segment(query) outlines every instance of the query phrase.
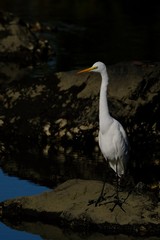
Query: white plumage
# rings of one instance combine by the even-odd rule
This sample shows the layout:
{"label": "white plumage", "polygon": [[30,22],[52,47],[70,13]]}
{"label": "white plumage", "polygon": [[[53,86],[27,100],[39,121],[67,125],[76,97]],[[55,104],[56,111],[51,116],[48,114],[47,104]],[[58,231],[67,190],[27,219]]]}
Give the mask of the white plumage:
{"label": "white plumage", "polygon": [[129,146],[126,133],[121,124],[115,119],[110,115],[108,107],[107,95],[108,77],[108,76],[105,64],[101,62],[97,62],[91,67],[86,69],[79,72],[79,73],[86,72],[99,72],[101,75],[102,79],[100,91],[99,110],[99,145],[102,153],[104,157],[109,163],[110,167],[115,171],[118,176],[119,177],[120,177],[125,173],[126,165],[128,160],[129,154]]}

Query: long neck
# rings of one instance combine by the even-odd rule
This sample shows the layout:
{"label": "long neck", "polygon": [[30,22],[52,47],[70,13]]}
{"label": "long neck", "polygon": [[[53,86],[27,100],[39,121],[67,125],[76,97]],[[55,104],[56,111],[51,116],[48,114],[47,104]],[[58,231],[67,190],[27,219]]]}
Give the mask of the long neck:
{"label": "long neck", "polygon": [[109,127],[112,121],[112,119],[109,113],[107,97],[107,93],[108,79],[108,75],[106,71],[103,71],[101,74],[102,79],[100,91],[99,109],[99,124],[100,130],[102,133],[106,131]]}

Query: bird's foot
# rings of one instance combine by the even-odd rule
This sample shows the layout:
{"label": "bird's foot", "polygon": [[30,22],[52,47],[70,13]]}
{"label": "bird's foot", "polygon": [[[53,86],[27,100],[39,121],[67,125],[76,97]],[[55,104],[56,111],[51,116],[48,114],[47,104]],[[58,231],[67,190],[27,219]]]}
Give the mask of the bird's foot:
{"label": "bird's foot", "polygon": [[116,196],[115,200],[113,200],[114,205],[111,209],[110,207],[110,210],[112,213],[117,205],[118,206],[120,207],[122,211],[126,212],[123,207],[122,205],[125,203],[125,199],[120,199],[120,198]]}
{"label": "bird's foot", "polygon": [[119,206],[122,210],[123,211],[125,212],[124,208],[122,206],[125,202],[126,199],[120,199],[120,198],[116,196],[114,197],[115,199],[110,201],[106,201],[105,203],[99,205],[105,205],[109,204],[114,203],[114,206],[111,208],[110,209],[111,212],[113,212],[116,206]]}
{"label": "bird's foot", "polygon": [[114,203],[113,207],[111,208],[110,209],[111,212],[113,212],[116,206],[119,206],[123,212],[126,212],[124,208],[123,209],[123,204],[127,202],[126,201],[128,198],[131,192],[132,191],[128,192],[127,196],[125,197],[127,198],[121,198],[120,200],[119,195],[116,194],[114,198],[114,200],[108,201],[103,204],[107,205],[106,204]]}
{"label": "bird's foot", "polygon": [[96,204],[95,205],[96,207],[99,203],[99,206],[101,202],[106,201],[106,197],[105,199],[104,195],[100,195],[98,198],[98,199],[93,200],[89,200],[88,205]]}

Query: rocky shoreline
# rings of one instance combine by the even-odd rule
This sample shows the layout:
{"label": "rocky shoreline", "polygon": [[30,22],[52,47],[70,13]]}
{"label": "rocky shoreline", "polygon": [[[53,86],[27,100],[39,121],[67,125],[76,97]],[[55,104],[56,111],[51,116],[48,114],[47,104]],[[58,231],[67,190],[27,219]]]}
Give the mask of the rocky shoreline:
{"label": "rocky shoreline", "polygon": [[134,191],[129,193],[126,191],[120,192],[120,199],[126,199],[122,205],[123,210],[119,205],[115,206],[113,194],[115,193],[115,186],[106,183],[105,192],[106,200],[102,202],[97,206],[95,208],[95,204],[88,204],[90,200],[98,198],[102,186],[102,182],[91,180],[72,179],[65,182],[53,190],[45,192],[39,195],[18,198],[5,201],[0,204],[2,221],[12,221],[17,222],[26,221],[42,221],[42,222],[56,225],[78,231],[86,232],[92,231],[101,232],[107,234],[126,234],[144,236],[155,235],[160,236],[160,207],[158,202],[154,199],[153,195],[146,193],[141,194]]}

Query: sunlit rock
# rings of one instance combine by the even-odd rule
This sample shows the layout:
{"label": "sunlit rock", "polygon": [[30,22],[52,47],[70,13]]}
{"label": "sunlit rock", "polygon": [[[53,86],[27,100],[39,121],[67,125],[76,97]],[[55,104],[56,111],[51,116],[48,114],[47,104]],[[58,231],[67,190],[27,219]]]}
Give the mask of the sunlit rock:
{"label": "sunlit rock", "polygon": [[39,195],[18,198],[5,201],[0,204],[1,208],[1,218],[10,220],[14,219],[20,221],[25,221],[25,219],[35,221],[43,220],[43,222],[57,223],[58,225],[68,227],[75,230],[79,229],[83,232],[95,231],[99,231],[107,234],[111,232],[116,234],[120,233],[141,235],[155,235],[159,233],[160,219],[159,217],[160,213],[159,203],[153,200],[152,195],[147,193],[139,194],[133,191],[132,192],[124,191],[119,193],[120,198],[123,200],[123,206],[115,205],[114,194],[116,190],[114,186],[106,183],[105,192],[105,200],[100,203],[97,207],[93,204],[89,204],[90,200],[95,200],[99,195],[101,190],[102,184],[101,182],[92,180],[85,180],[73,179],[65,182],[52,191],[45,192]]}
{"label": "sunlit rock", "polygon": [[25,23],[23,20],[18,17],[13,15],[12,13],[4,12],[0,11],[0,20],[1,18],[0,27],[0,61],[14,61],[20,63],[21,65],[32,64],[36,61],[37,62],[43,61],[49,59],[47,58],[55,53],[53,51],[47,40],[43,40],[39,39],[38,38],[32,31],[30,28],[29,24]]}

